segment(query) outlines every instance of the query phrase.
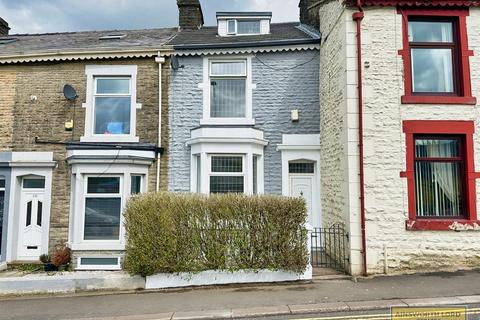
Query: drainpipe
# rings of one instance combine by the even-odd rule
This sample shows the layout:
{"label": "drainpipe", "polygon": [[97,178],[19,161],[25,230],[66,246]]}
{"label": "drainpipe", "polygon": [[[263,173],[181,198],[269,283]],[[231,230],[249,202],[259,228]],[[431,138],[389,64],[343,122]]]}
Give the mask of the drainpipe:
{"label": "drainpipe", "polygon": [[361,0],[357,0],[358,12],[353,13],[352,18],[356,21],[357,31],[357,59],[358,81],[358,120],[359,150],[359,169],[360,191],[361,228],[362,244],[363,268],[363,272],[366,277],[367,274],[367,256],[366,252],[365,211],[365,201],[364,178],[364,161],[363,138],[363,97],[362,74],[362,59],[361,36],[361,22],[364,17],[364,13]]}
{"label": "drainpipe", "polygon": [[[159,66],[158,93],[159,109],[158,116],[158,147],[161,147],[162,143],[161,139],[162,125],[162,64],[165,63],[165,58],[160,56],[160,52],[158,52],[158,56],[155,59]],[[157,157],[156,180],[156,192],[159,192],[160,188],[160,176],[161,164],[160,166],[161,158],[161,153],[157,153]]]}

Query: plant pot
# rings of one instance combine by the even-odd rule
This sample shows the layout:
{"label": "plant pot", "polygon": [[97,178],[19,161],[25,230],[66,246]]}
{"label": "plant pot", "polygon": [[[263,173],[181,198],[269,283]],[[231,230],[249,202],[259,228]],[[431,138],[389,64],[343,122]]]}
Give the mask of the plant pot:
{"label": "plant pot", "polygon": [[56,271],[58,270],[57,266],[56,266],[53,264],[49,262],[50,263],[46,263],[42,264],[44,265],[44,271],[47,272]]}

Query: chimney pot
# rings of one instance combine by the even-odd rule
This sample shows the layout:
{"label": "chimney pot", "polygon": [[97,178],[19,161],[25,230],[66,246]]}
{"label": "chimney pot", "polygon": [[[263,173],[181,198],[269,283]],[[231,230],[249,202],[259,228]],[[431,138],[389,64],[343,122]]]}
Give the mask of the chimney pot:
{"label": "chimney pot", "polygon": [[199,0],[177,0],[177,4],[179,11],[179,24],[180,30],[196,30],[201,28],[204,24],[204,20],[201,5]]}
{"label": "chimney pot", "polygon": [[9,35],[9,31],[10,29],[7,22],[3,19],[0,16],[0,36],[7,36]]}

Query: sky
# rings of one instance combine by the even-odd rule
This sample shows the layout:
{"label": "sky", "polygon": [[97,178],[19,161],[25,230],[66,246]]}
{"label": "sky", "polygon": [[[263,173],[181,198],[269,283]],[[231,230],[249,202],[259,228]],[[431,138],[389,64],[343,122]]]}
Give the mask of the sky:
{"label": "sky", "polygon": [[[178,11],[176,5],[176,0],[0,0],[0,17],[7,21],[11,27],[10,34],[61,32],[96,30],[135,29],[165,27],[170,27],[178,25]],[[298,6],[299,0],[200,0],[202,5],[206,25],[215,25],[215,11],[273,11],[273,22],[298,21],[299,11]]]}

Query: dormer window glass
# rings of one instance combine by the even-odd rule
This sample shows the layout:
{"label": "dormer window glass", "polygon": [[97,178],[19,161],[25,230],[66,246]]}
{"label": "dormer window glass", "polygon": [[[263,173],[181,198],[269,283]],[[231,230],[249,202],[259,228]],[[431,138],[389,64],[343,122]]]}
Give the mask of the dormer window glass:
{"label": "dormer window glass", "polygon": [[237,34],[241,35],[254,34],[260,34],[260,20],[238,20],[237,23]]}
{"label": "dormer window glass", "polygon": [[227,33],[230,35],[251,35],[260,34],[261,32],[261,24],[260,20],[254,20],[248,19],[250,20],[228,20],[227,25]]}

